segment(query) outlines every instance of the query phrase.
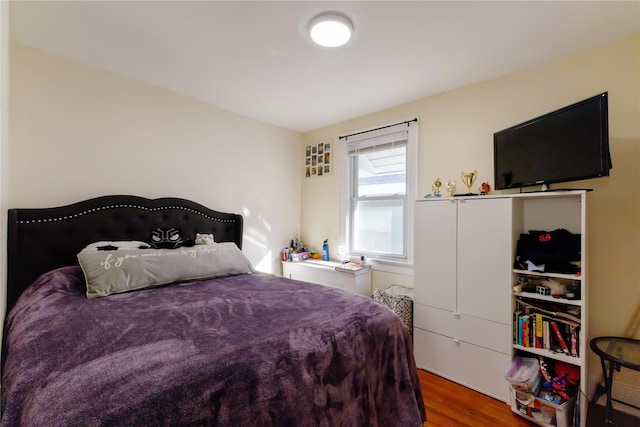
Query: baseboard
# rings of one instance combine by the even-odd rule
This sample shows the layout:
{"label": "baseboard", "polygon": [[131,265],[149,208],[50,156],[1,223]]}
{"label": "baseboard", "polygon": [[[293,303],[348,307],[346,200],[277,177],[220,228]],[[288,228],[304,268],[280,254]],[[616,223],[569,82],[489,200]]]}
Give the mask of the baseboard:
{"label": "baseboard", "polygon": [[[620,382],[616,382],[614,377],[614,386],[612,392],[612,397],[620,401],[629,403],[637,406],[640,401],[640,387]],[[588,398],[590,401],[594,396],[595,392],[602,379],[601,377],[589,376],[587,384]],[[618,410],[628,413],[637,417],[640,417],[640,410],[615,402],[613,402],[613,407]],[[596,403],[600,405],[606,405],[606,398],[603,394]],[[603,388],[605,383],[602,380]]]}

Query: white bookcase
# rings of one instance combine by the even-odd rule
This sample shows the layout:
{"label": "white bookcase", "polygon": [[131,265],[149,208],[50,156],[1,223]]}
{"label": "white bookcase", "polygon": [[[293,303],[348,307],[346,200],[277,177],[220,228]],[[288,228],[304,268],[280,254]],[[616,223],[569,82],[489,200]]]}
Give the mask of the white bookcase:
{"label": "white bookcase", "polygon": [[[578,285],[578,299],[559,298],[531,292],[523,292],[512,296],[515,310],[517,298],[523,298],[543,304],[550,303],[565,308],[579,309],[578,321],[577,355],[573,356],[540,348],[518,345],[513,337],[513,352],[522,356],[540,358],[550,363],[557,361],[572,365],[579,369],[580,379],[576,396],[581,426],[585,426],[587,413],[588,349],[588,249],[587,199],[588,191],[576,191],[540,193],[513,199],[523,205],[523,220],[521,232],[525,233],[531,230],[544,230],[565,229],[575,234],[580,234],[581,257],[579,274],[567,274],[548,272],[542,273],[513,269],[514,283],[519,275],[528,278],[552,278],[570,281]],[[556,426],[569,426],[573,413],[572,406],[574,402],[565,403],[560,406],[549,404],[538,398],[541,406],[546,406],[556,412]],[[547,422],[521,413],[518,407],[512,399],[511,403],[513,411],[540,425],[549,426]],[[544,319],[553,320],[552,316]],[[569,338],[566,345],[570,346]]]}
{"label": "white bookcase", "polygon": [[[587,240],[587,191],[576,190],[505,195],[423,199],[416,202],[415,219],[414,332],[416,364],[420,367],[506,402],[510,402],[510,387],[504,377],[514,355],[533,357],[541,356],[551,361],[558,360],[580,367],[581,425],[586,421],[587,348],[588,249]],[[524,295],[533,299],[580,307],[580,325],[578,341],[578,358],[541,349],[520,346],[515,343],[513,319],[517,296],[511,291],[520,275],[543,276],[574,280],[580,284],[580,300],[559,299],[534,293]],[[553,230],[562,228],[581,235],[581,275],[543,274],[513,269],[518,237],[531,230]]]}

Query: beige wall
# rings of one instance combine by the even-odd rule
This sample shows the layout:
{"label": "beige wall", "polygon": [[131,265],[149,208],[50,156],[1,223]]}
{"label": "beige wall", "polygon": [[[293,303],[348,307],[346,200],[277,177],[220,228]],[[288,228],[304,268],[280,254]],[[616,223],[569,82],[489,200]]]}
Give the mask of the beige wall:
{"label": "beige wall", "polygon": [[[590,195],[590,336],[623,334],[640,301],[640,38],[634,38],[595,50],[489,81],[429,97],[404,105],[303,134],[303,145],[323,140],[339,141],[337,136],[418,116],[420,121],[419,168],[419,196],[429,193],[434,178],[460,180],[460,171],[478,169],[478,183],[489,180],[493,186],[493,132],[500,130],[605,91],[609,92],[609,117],[611,154],[614,167],[610,177],[563,184],[562,187],[592,188]],[[334,168],[333,176],[302,179],[302,235],[315,244],[327,236],[336,243],[339,239],[339,168]],[[412,284],[412,277],[374,272],[373,287],[388,287],[391,283]],[[597,375],[599,363],[590,353],[590,374]],[[341,159],[334,158],[335,166]],[[640,330],[634,335],[640,339]]]}
{"label": "beige wall", "polygon": [[6,247],[7,225],[7,209],[6,200],[3,196],[7,191],[8,159],[9,117],[9,14],[8,2],[0,2],[0,241],[3,242],[0,246],[0,281],[0,318],[4,319],[5,315],[5,308],[6,294],[3,287],[6,282]]}
{"label": "beige wall", "polygon": [[190,199],[217,210],[243,214],[245,221],[244,251],[259,270],[280,274],[279,250],[299,226],[300,210],[300,180],[295,166],[300,156],[301,134],[240,116],[180,95],[20,45],[12,44],[10,60],[11,77],[9,166],[9,190],[6,196],[8,207],[41,207],[56,206],[106,194],[132,194],[151,198],[169,196]]}

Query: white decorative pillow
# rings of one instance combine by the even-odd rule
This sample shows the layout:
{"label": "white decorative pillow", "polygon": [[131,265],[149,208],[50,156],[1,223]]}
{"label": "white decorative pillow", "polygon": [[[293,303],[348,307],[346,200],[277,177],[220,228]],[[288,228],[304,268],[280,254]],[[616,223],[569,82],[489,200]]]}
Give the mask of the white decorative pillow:
{"label": "white decorative pillow", "polygon": [[87,298],[103,297],[109,295],[182,281],[196,280],[221,276],[255,272],[251,263],[234,243],[227,242],[213,245],[202,245],[172,249],[142,249],[135,251],[129,249],[105,251],[84,248],[77,256],[86,280],[87,290]]}

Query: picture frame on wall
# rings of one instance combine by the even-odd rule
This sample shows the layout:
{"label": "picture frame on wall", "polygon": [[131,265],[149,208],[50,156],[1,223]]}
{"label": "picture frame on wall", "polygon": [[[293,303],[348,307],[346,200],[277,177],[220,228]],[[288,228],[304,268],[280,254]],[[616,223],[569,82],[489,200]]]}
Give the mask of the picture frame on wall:
{"label": "picture frame on wall", "polygon": [[305,151],[304,165],[305,169],[305,177],[325,176],[332,174],[332,144],[330,141],[326,141],[315,144],[306,146]]}

